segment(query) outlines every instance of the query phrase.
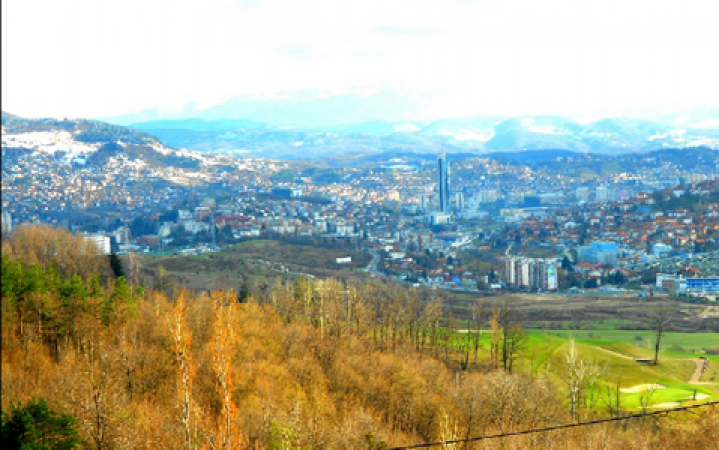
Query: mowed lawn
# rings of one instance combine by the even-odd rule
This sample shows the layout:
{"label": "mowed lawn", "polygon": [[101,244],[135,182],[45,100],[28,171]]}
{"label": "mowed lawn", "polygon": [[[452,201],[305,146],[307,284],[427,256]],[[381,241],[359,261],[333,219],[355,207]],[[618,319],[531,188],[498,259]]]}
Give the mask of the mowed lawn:
{"label": "mowed lawn", "polygon": [[[601,332],[601,339],[589,338],[589,332],[596,336],[597,332],[585,331],[572,332],[568,331],[530,331],[528,345],[524,352],[525,362],[517,367],[528,367],[526,360],[532,361],[533,372],[538,375],[547,375],[559,386],[566,386],[567,375],[566,358],[570,335],[575,335],[580,359],[596,364],[601,368],[599,386],[594,394],[600,399],[597,404],[599,408],[606,404],[605,398],[618,388],[625,389],[647,384],[657,384],[665,387],[647,391],[621,393],[622,408],[638,409],[645,405],[653,405],[676,402],[681,405],[691,401],[696,393],[698,402],[716,400],[719,396],[719,356],[664,350],[668,346],[662,345],[657,366],[636,362],[635,358],[653,357],[653,350],[635,345],[635,335],[642,333],[645,340],[650,338],[651,333],[630,331]],[[670,344],[707,347],[707,340],[716,339],[717,335],[712,333],[697,334],[685,333],[669,333],[666,342]],[[702,375],[700,384],[694,385],[688,383],[696,369],[695,358],[705,355],[709,360],[708,370]]]}
{"label": "mowed lawn", "polygon": [[[553,336],[564,337],[574,336],[579,341],[591,344],[593,340],[597,341],[597,345],[603,345],[599,342],[619,342],[628,343],[641,348],[653,349],[655,338],[655,333],[651,331],[641,330],[553,330],[548,332]],[[667,332],[662,337],[661,346],[664,351],[683,351],[689,353],[700,353],[702,349],[719,349],[719,333],[679,333]]]}

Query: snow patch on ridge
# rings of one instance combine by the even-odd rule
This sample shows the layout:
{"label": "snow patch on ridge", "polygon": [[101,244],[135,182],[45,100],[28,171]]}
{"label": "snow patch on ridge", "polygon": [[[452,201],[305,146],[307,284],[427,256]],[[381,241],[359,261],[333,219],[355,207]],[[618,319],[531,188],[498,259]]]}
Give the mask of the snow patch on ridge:
{"label": "snow patch on ridge", "polygon": [[166,155],[173,154],[177,156],[183,157],[187,157],[200,160],[205,159],[197,152],[184,149],[173,150],[165,146],[158,142],[154,142],[151,146],[152,149],[161,154]]}
{"label": "snow patch on ridge", "polygon": [[494,137],[495,133],[493,129],[462,128],[455,131],[443,130],[445,129],[440,130],[435,134],[445,136],[449,136],[458,141],[475,141],[484,142],[488,141]]}
{"label": "snow patch on ridge", "polygon": [[80,155],[84,155],[96,152],[102,144],[96,143],[77,142],[69,131],[38,131],[10,134],[3,134],[2,139],[2,147],[24,148],[33,150],[50,155],[53,155],[58,152],[65,152],[64,160],[69,163]]}
{"label": "snow patch on ridge", "polygon": [[527,126],[528,131],[536,133],[553,134],[560,134],[556,127],[552,125],[538,126],[540,125],[532,125],[528,127]]}
{"label": "snow patch on ridge", "polygon": [[649,141],[653,141],[656,139],[663,139],[667,137],[669,135],[665,133],[661,134],[657,134],[653,135],[648,138]]}
{"label": "snow patch on ridge", "polygon": [[705,138],[697,139],[685,143],[685,147],[698,147],[703,146],[715,148],[719,146],[719,139]]}
{"label": "snow patch on ridge", "polygon": [[686,135],[687,130],[685,129],[673,129],[669,131],[669,136],[676,141],[683,141],[684,139],[683,137],[685,133]]}
{"label": "snow patch on ridge", "polygon": [[171,150],[164,146],[158,142],[151,144],[151,148],[159,153],[164,154],[162,155],[167,155],[171,153]]}

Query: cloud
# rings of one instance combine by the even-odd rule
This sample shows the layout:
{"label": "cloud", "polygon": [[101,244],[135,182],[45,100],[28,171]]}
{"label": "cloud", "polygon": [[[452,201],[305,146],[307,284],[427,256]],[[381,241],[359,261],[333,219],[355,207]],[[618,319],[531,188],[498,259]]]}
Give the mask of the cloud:
{"label": "cloud", "polygon": [[441,29],[433,27],[413,26],[389,25],[382,25],[384,26],[375,27],[373,32],[383,34],[392,34],[414,36],[431,35],[441,33]]}
{"label": "cloud", "polygon": [[261,4],[259,0],[237,0],[236,5],[241,8],[247,8],[251,9],[258,8],[262,5]]}
{"label": "cloud", "polygon": [[302,58],[311,57],[317,54],[309,48],[305,46],[293,45],[285,45],[287,46],[275,47],[274,49],[275,53],[285,56]]}
{"label": "cloud", "polygon": [[719,69],[712,59],[719,34],[715,25],[719,4],[716,0],[696,0],[691,7],[661,0],[578,2],[574,0],[484,0],[480,1],[420,0],[371,0],[338,2],[334,0],[214,0],[201,5],[190,0],[129,0],[111,7],[92,0],[2,0],[2,64],[3,108],[29,115],[113,115],[155,107],[181,105],[191,99],[203,105],[220,103],[233,96],[270,94],[285,89],[349,90],[356,87],[398,86],[423,92],[432,88],[447,94],[446,113],[459,112],[553,108],[560,110],[655,106],[659,103],[691,106],[719,104]]}

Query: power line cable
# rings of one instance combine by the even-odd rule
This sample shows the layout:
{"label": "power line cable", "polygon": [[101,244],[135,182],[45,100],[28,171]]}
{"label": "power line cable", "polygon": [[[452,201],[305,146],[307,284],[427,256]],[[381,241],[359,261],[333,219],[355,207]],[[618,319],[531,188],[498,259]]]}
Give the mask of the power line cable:
{"label": "power line cable", "polygon": [[550,427],[536,429],[532,429],[509,433],[499,434],[469,438],[429,443],[417,444],[406,446],[391,447],[387,450],[403,450],[421,448],[426,448],[444,445],[448,445],[483,440],[530,434],[549,431],[580,427],[598,424],[656,415],[666,415],[673,412],[687,410],[715,405],[719,405],[719,401],[670,409],[638,414],[633,414],[620,417],[616,417],[576,423],[559,425]]}

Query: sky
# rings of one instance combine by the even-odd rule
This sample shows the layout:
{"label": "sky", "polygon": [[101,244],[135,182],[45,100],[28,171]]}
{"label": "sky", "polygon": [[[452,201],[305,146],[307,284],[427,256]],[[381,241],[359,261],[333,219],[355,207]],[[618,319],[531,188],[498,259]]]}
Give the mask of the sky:
{"label": "sky", "polygon": [[99,117],[126,114],[153,107],[175,112],[191,101],[202,109],[241,95],[270,97],[297,90],[314,90],[325,95],[347,92],[367,94],[384,89],[401,89],[438,94],[425,115],[440,117],[537,114],[613,115],[642,110],[674,110],[719,106],[719,3],[715,0],[586,0],[269,0],[164,1],[160,0],[2,0],[2,110],[27,117]]}

